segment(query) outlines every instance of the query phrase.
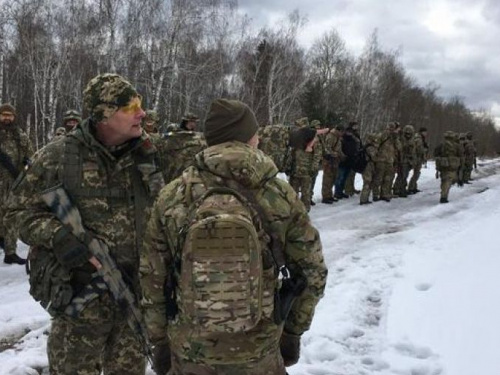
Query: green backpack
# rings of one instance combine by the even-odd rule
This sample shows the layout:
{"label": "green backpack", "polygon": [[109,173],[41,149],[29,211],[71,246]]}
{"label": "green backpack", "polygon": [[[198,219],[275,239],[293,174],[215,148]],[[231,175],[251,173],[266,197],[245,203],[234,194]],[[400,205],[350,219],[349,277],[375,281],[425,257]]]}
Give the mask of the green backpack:
{"label": "green backpack", "polygon": [[273,310],[273,291],[264,292],[262,249],[258,233],[258,217],[245,197],[235,190],[225,187],[212,187],[190,205],[187,224],[181,232],[184,239],[180,257],[181,269],[178,276],[178,296],[177,300],[179,311],[183,318],[191,327],[197,327],[202,333],[233,333],[249,331],[259,323],[265,308],[268,312]]}

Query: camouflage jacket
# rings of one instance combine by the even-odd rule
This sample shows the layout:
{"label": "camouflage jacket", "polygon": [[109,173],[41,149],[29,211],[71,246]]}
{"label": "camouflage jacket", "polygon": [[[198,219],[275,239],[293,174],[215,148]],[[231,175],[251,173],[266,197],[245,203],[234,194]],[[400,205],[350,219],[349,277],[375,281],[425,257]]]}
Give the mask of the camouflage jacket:
{"label": "camouflage jacket", "polygon": [[[14,124],[7,127],[0,125],[0,149],[7,159],[17,171],[19,174],[23,171],[33,153],[33,148],[26,134]],[[10,188],[14,182],[15,178],[9,171],[4,162],[0,162],[0,191],[3,200],[6,197]]]}
{"label": "camouflage jacket", "polygon": [[342,150],[342,146],[341,137],[334,131],[330,131],[325,137],[325,141],[324,146],[325,150],[324,155],[326,156],[331,155],[337,163],[341,161],[344,157]]}
{"label": "camouflage jacket", "polygon": [[467,140],[464,144],[464,152],[465,162],[467,166],[471,166],[474,165],[474,161],[476,157],[476,149],[473,140]]}
{"label": "camouflage jacket", "polygon": [[[178,251],[176,241],[179,231],[185,222],[188,209],[187,203],[200,196],[207,190],[200,176],[200,171],[225,179],[234,180],[253,192],[266,215],[273,232],[283,241],[286,263],[293,269],[300,269],[307,279],[308,285],[305,291],[296,301],[286,322],[285,329],[292,333],[300,335],[309,328],[317,302],[323,295],[327,272],[324,262],[319,234],[312,225],[306,211],[292,188],[284,181],[276,177],[277,169],[272,161],[262,152],[240,142],[228,142],[210,147],[197,155],[195,165],[184,172],[182,177],[175,180],[163,189],[153,209],[145,237],[145,251],[141,257],[141,285],[143,293],[143,305],[147,327],[153,342],[157,342],[165,338],[168,332],[173,352],[193,361],[214,361],[217,353],[234,353],[236,363],[239,357],[259,356],[278,347],[282,326],[277,326],[268,312],[256,327],[242,336],[236,334],[222,335],[217,342],[208,342],[198,337],[194,339],[190,332],[179,332],[178,326],[183,320],[182,315],[167,323],[166,316],[166,304],[164,290],[165,280],[171,266],[174,252]],[[265,248],[263,258],[271,250]]]}
{"label": "camouflage jacket", "polygon": [[158,149],[163,163],[161,167],[164,175],[164,179],[167,184],[182,174],[183,170],[192,165],[193,165],[195,155],[207,147],[207,144],[202,133],[194,131],[189,131],[179,130],[174,132],[170,132],[161,137],[156,137],[153,142]]}
{"label": "camouflage jacket", "polygon": [[388,132],[384,131],[379,137],[379,146],[377,154],[376,162],[381,162],[393,164],[400,161],[398,159],[402,147],[401,142],[397,136]]}
{"label": "camouflage jacket", "polygon": [[290,128],[283,125],[269,125],[264,127],[260,127],[258,131],[259,139],[259,149],[261,150],[271,158],[280,172],[288,172],[290,165],[290,159],[289,136]]}
{"label": "camouflage jacket", "polygon": [[292,149],[292,163],[291,176],[298,177],[312,177],[318,171],[319,167],[319,163],[322,158],[321,146],[319,146],[315,142],[312,152],[306,152],[305,150],[297,149]]}
{"label": "camouflage jacket", "polygon": [[427,156],[427,152],[426,145],[425,141],[423,137],[420,133],[416,133],[414,137],[415,151],[416,160],[416,164],[421,164],[425,163]]}
{"label": "camouflage jacket", "polygon": [[[36,158],[24,177],[14,188],[8,200],[8,210],[6,220],[13,221],[19,229],[19,234],[22,241],[31,246],[51,248],[53,236],[63,225],[45,204],[39,194],[45,190],[61,184],[71,197],[73,205],[80,211],[83,224],[90,234],[105,242],[116,262],[134,284],[138,287],[139,256],[146,219],[152,202],[164,184],[156,162],[157,151],[146,134],[121,146],[110,148],[103,146],[93,135],[92,126],[86,121],[73,132],[61,139],[48,144],[39,151]],[[135,186],[141,186],[141,194],[133,186],[135,181]],[[137,206],[141,201],[145,206]]]}
{"label": "camouflage jacket", "polygon": [[455,171],[463,166],[464,159],[462,146],[457,142],[449,138],[445,137],[444,141],[435,148],[434,154],[436,165],[436,169],[441,172],[446,171]]}
{"label": "camouflage jacket", "polygon": [[410,167],[414,167],[416,163],[417,158],[416,153],[414,137],[412,136],[411,138],[407,138],[403,136],[401,139],[401,162],[406,165],[409,165]]}

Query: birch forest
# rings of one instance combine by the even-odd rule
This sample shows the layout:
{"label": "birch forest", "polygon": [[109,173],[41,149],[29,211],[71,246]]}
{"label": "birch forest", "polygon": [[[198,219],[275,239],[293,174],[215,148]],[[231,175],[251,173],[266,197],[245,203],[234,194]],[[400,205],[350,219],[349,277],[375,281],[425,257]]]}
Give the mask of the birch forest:
{"label": "birch forest", "polygon": [[320,37],[309,47],[300,46],[297,36],[308,20],[296,10],[279,22],[259,29],[239,8],[236,0],[0,0],[0,100],[16,105],[19,125],[28,133],[36,149],[46,144],[62,121],[63,113],[70,108],[82,111],[82,92],[87,82],[95,75],[106,72],[115,72],[124,76],[134,84],[143,97],[143,108],[157,110],[163,125],[179,121],[184,113],[193,112],[203,119],[210,102],[215,98],[224,97],[242,100],[254,110],[261,127],[270,124],[291,124],[295,119],[305,116],[329,125],[358,121],[363,135],[378,130],[390,121],[428,127],[430,147],[441,141],[443,131],[473,132],[479,155],[494,155],[500,148],[500,137],[490,113],[480,108],[468,108],[460,96],[445,99],[439,96],[439,83],[419,83],[404,69],[399,51],[388,51],[381,48],[377,30],[367,36],[363,53],[356,55],[349,51],[341,35],[333,28]]}

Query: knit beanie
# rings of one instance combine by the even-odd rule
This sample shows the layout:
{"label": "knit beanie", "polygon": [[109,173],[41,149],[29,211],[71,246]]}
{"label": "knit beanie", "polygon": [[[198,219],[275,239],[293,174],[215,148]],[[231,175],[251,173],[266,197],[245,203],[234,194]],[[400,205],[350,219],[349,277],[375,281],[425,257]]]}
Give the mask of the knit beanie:
{"label": "knit beanie", "polygon": [[89,111],[91,117],[97,122],[99,122],[110,117],[121,107],[127,106],[132,98],[139,96],[132,84],[119,75],[110,73],[106,73],[97,76],[90,80],[83,93],[83,99],[85,108]]}
{"label": "knit beanie", "polygon": [[16,115],[16,110],[14,106],[9,103],[5,103],[0,105],[0,113],[7,113],[5,112],[11,113],[14,115]]}
{"label": "knit beanie", "polygon": [[246,104],[236,100],[217,99],[212,102],[207,115],[204,128],[204,135],[209,146],[235,140],[245,143],[249,141],[257,132],[258,126],[254,113]]}

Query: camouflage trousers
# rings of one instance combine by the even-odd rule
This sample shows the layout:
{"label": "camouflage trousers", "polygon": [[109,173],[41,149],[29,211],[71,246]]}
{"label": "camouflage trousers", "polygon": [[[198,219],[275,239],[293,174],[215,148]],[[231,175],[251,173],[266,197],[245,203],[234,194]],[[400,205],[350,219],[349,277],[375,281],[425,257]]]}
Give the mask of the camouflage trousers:
{"label": "camouflage trousers", "polygon": [[3,205],[0,209],[0,236],[4,241],[4,249],[5,255],[11,255],[16,253],[17,243],[17,233],[13,228],[9,228],[4,224],[3,219],[5,212],[5,206]]}
{"label": "camouflage trousers", "polygon": [[413,172],[408,185],[408,191],[413,192],[411,191],[415,191],[418,189],[418,185],[417,183],[419,178],[421,174],[422,163],[418,162],[414,168],[413,167]]}
{"label": "camouflage trousers", "polygon": [[375,166],[373,162],[369,162],[366,167],[362,175],[363,181],[363,185],[362,190],[360,196],[360,203],[365,203],[369,201],[369,197],[372,190],[372,184],[375,174]]}
{"label": "camouflage trousers", "polygon": [[356,173],[354,170],[350,170],[350,171],[347,177],[344,190],[345,194],[351,196],[355,194],[355,179]]}
{"label": "camouflage trousers", "polygon": [[172,366],[168,375],[285,375],[286,372],[282,357],[278,350],[277,350],[268,354],[263,358],[256,361],[240,364],[214,365],[199,364],[190,362],[172,353]]}
{"label": "camouflage trousers", "polygon": [[410,165],[405,163],[401,165],[398,169],[398,171],[396,179],[393,186],[393,193],[396,195],[402,196],[406,196],[407,194],[407,180],[408,182],[409,173],[411,169]]}
{"label": "camouflage trousers", "polygon": [[304,204],[308,212],[310,210],[311,196],[311,176],[301,177],[291,175],[289,182],[292,187],[300,197],[301,200]]}
{"label": "camouflage trousers", "polygon": [[313,200],[314,196],[314,189],[316,181],[318,174],[319,171],[316,171],[311,177],[311,200]]}
{"label": "camouflage trousers", "polygon": [[468,164],[466,160],[465,166],[464,164],[463,181],[465,182],[470,180],[473,168],[473,164]]}
{"label": "camouflage trousers", "polygon": [[449,192],[452,185],[456,182],[458,178],[457,173],[456,171],[442,171],[440,172],[441,184],[441,198],[448,199]]}
{"label": "camouflage trousers", "polygon": [[138,341],[126,321],[123,315],[112,299],[107,293],[92,301],[84,310],[77,319],[66,316],[58,316],[53,319],[51,331],[49,335],[47,347],[51,375],[106,375],[145,375],[145,359]]}
{"label": "camouflage trousers", "polygon": [[337,177],[338,169],[338,163],[334,162],[330,162],[326,160],[323,160],[322,165],[323,172],[322,189],[322,200],[329,199],[333,199],[333,188],[335,181]]}
{"label": "camouflage trousers", "polygon": [[392,185],[394,177],[394,167],[392,163],[384,162],[375,162],[375,176],[373,182],[373,195],[374,199],[380,198],[383,199],[392,199]]}

